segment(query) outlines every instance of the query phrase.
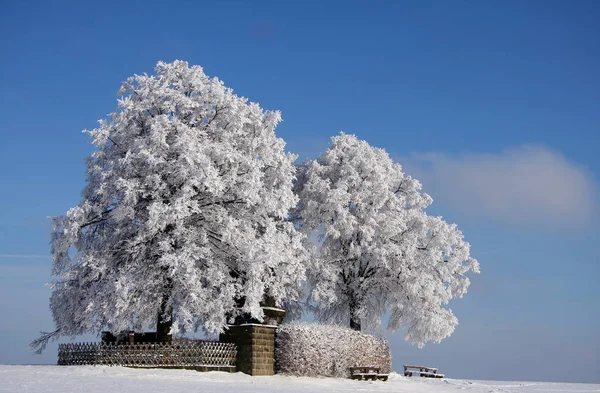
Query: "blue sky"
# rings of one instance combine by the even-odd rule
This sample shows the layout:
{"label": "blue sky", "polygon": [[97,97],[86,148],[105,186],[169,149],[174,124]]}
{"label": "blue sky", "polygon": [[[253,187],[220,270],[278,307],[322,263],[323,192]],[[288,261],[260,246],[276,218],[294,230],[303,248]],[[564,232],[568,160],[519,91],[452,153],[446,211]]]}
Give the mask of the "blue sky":
{"label": "blue sky", "polygon": [[422,351],[404,342],[401,331],[389,336],[396,370],[404,363],[422,363],[438,367],[449,376],[463,378],[600,382],[600,271],[599,178],[600,170],[600,2],[594,1],[456,1],[338,2],[108,2],[63,2],[3,1],[0,16],[0,190],[0,363],[55,363],[56,344],[37,357],[25,348],[38,331],[53,329],[48,307],[49,290],[43,286],[50,273],[48,216],[59,215],[78,203],[84,183],[84,159],[92,149],[81,130],[94,128],[97,121],[116,108],[116,91],[126,78],[135,73],[152,73],[156,61],[180,59],[203,66],[207,74],[221,78],[230,88],[267,108],[282,110],[284,121],[276,132],[288,142],[287,148],[304,158],[315,157],[326,148],[330,137],[342,130],[385,149],[419,180],[435,200],[430,211],[460,225],[482,267],[465,298],[450,304],[461,322],[454,335],[439,344],[428,344]]}

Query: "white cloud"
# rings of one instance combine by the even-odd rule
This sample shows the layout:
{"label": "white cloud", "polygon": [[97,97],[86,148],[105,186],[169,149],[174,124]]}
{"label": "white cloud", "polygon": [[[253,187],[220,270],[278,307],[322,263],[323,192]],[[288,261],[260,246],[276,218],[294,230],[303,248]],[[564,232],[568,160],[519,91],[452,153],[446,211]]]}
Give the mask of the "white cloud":
{"label": "white cloud", "polygon": [[454,156],[438,153],[414,154],[403,162],[406,172],[422,181],[425,191],[432,195],[434,202],[477,217],[481,216],[513,224],[526,224],[536,228],[542,225],[551,230],[569,230],[585,228],[591,224],[598,210],[597,183],[592,174],[582,167],[570,161],[560,153],[541,146],[522,146],[494,154],[472,153]]}

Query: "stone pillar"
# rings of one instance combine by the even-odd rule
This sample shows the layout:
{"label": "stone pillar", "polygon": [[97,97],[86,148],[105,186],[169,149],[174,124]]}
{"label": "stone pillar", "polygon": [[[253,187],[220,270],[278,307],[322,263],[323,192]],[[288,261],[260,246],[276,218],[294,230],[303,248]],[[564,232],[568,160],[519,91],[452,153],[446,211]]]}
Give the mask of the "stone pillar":
{"label": "stone pillar", "polygon": [[275,367],[275,334],[276,326],[272,326],[255,324],[231,325],[228,330],[220,336],[220,342],[234,342],[237,346],[237,355],[236,364],[237,370],[253,376],[266,375],[274,375]]}
{"label": "stone pillar", "polygon": [[264,324],[254,323],[244,323],[236,325],[230,325],[226,331],[220,335],[219,341],[235,343],[237,347],[237,355],[236,364],[237,370],[253,376],[268,375],[274,375],[275,371],[275,337],[277,326],[283,318],[285,311],[279,309],[268,307],[262,308],[265,314]]}

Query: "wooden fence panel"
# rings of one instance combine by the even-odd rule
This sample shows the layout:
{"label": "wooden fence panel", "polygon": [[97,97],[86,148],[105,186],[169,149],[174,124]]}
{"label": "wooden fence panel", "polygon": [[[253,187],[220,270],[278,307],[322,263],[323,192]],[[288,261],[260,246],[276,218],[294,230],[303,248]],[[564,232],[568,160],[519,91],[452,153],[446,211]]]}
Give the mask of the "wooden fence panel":
{"label": "wooden fence panel", "polygon": [[59,344],[58,365],[115,365],[139,367],[181,367],[226,368],[230,367],[235,368],[237,350],[235,344],[229,343],[196,341],[194,342],[176,342],[168,344],[156,343],[123,344],[105,343],[75,343]]}

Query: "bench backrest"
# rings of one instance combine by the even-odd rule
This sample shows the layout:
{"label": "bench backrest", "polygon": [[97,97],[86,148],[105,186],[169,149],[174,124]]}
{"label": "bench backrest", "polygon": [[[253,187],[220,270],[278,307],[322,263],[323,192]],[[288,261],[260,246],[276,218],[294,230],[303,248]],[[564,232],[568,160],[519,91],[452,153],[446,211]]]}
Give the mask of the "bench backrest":
{"label": "bench backrest", "polygon": [[405,371],[408,369],[416,369],[430,371],[436,372],[439,370],[436,368],[432,368],[423,366],[405,365],[403,366]]}

